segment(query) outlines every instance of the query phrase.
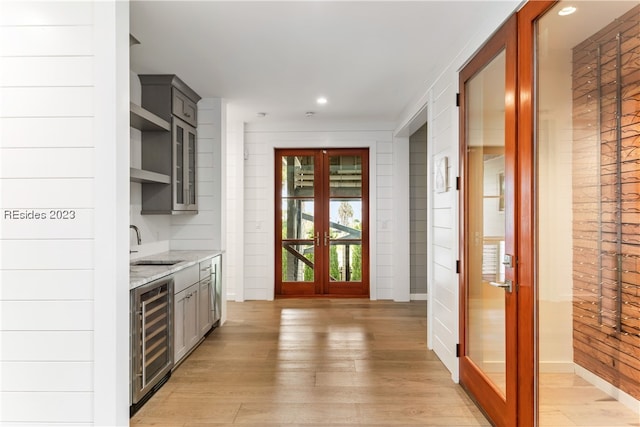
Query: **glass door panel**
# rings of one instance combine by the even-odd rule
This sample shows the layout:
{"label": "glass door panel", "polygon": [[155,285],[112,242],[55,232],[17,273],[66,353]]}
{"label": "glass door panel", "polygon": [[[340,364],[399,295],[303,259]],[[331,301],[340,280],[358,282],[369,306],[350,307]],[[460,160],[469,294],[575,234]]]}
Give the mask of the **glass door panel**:
{"label": "glass door panel", "polygon": [[537,361],[538,425],[542,427],[561,425],[637,425],[639,420],[640,336],[640,274],[640,129],[640,7],[637,2],[601,1],[571,3],[561,0],[535,23],[536,54],[537,98],[535,151],[536,155],[537,239],[536,264],[538,357]]}
{"label": "glass door panel", "polygon": [[185,203],[184,184],[184,171],[183,167],[184,163],[184,152],[185,128],[179,125],[176,125],[176,140],[174,148],[175,164],[174,178],[175,204],[178,205],[182,205]]}
{"label": "glass door panel", "polygon": [[317,241],[314,223],[314,199],[284,198],[282,208],[282,280],[289,282],[301,281],[314,282],[314,248]]}
{"label": "glass door panel", "polygon": [[282,283],[298,282],[307,283],[306,289],[302,290],[297,286],[289,286],[293,292],[315,293],[316,289],[313,285],[317,282],[316,267],[317,261],[315,247],[320,242],[316,224],[315,184],[316,162],[315,156],[293,155],[285,155],[281,157],[280,180],[281,184],[279,193],[281,206],[280,230],[281,262],[281,279]]}
{"label": "glass door panel", "polygon": [[188,133],[188,145],[187,149],[188,153],[188,175],[187,173],[188,181],[188,197],[187,204],[192,205],[192,206],[196,205],[196,136],[194,132],[190,130]]}
{"label": "glass door panel", "polygon": [[329,235],[330,246],[329,263],[329,269],[330,281],[362,281],[362,203],[360,199],[353,200],[337,199],[331,199],[330,204]]}
{"label": "glass door panel", "polygon": [[517,347],[516,302],[515,205],[516,136],[515,115],[516,18],[512,17],[496,33],[460,73],[461,97],[461,153],[463,181],[461,190],[463,240],[461,244],[461,340],[460,374],[461,383],[479,403],[496,426],[516,426]]}
{"label": "glass door panel", "polygon": [[467,83],[467,120],[468,132],[467,136],[468,176],[467,206],[473,214],[469,215],[467,223],[469,240],[467,244],[468,266],[467,272],[468,286],[467,354],[474,362],[491,380],[504,396],[506,392],[505,377],[505,324],[504,267],[502,260],[505,254],[505,233],[504,190],[505,158],[504,153],[505,129],[505,54],[503,50],[496,58]]}

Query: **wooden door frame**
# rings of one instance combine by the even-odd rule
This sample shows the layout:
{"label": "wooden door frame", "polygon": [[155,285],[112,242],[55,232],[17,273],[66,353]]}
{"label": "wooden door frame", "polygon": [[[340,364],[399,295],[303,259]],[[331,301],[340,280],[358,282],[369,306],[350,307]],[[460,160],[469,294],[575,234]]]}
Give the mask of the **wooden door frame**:
{"label": "wooden door frame", "polygon": [[[275,298],[300,297],[334,297],[369,298],[371,293],[370,268],[370,256],[369,178],[370,147],[358,147],[346,148],[337,147],[319,148],[312,148],[276,148],[274,155],[274,171],[276,175],[274,181],[274,230],[276,234],[273,242],[275,271],[274,282],[274,294]],[[335,292],[328,292],[330,284],[328,275],[330,259],[329,250],[324,248],[323,244],[318,245],[323,249],[323,255],[314,257],[314,294],[282,294],[282,272],[281,253],[281,230],[278,226],[282,218],[281,194],[279,194],[281,179],[281,156],[311,156],[315,157],[314,170],[314,201],[319,196],[325,197],[327,204],[330,199],[329,168],[328,157],[334,155],[348,155],[361,156],[362,160],[362,193],[361,198],[362,202],[361,269],[362,279],[358,282],[336,282],[346,284],[343,289],[339,289]],[[314,207],[314,223],[321,226],[314,228],[321,233],[319,242],[323,242],[323,229],[329,229],[329,213],[322,210],[323,203],[316,203]],[[349,286],[350,283],[359,284],[359,291],[353,292],[354,286]],[[317,179],[326,175],[327,179]]]}
{"label": "wooden door frame", "polygon": [[519,198],[517,202],[519,206],[518,241],[518,281],[519,285],[518,300],[518,391],[517,405],[518,426],[526,427],[538,425],[538,372],[539,349],[536,335],[538,322],[537,303],[538,290],[536,280],[537,210],[536,179],[536,138],[537,134],[536,115],[535,51],[536,33],[535,24],[558,0],[537,0],[527,2],[517,15],[518,19],[518,159]]}
{"label": "wooden door frame", "polygon": [[[499,426],[512,426],[517,418],[517,369],[518,365],[517,352],[517,338],[514,343],[508,337],[517,335],[517,286],[512,293],[505,293],[506,353],[506,360],[514,363],[506,363],[506,400],[503,404],[500,394],[481,371],[472,371],[473,362],[467,358],[466,340],[467,332],[466,324],[467,316],[466,296],[469,290],[467,286],[467,258],[465,242],[468,238],[466,203],[467,174],[465,82],[474,76],[504,50],[506,56],[505,85],[505,137],[512,143],[505,143],[505,177],[511,177],[517,183],[516,168],[516,145],[517,141],[516,112],[517,77],[516,73],[517,57],[517,19],[514,14],[499,28],[459,73],[460,106],[459,115],[460,182],[459,203],[460,226],[459,241],[460,270],[459,281],[459,301],[460,383],[468,391],[491,420]],[[505,216],[505,230],[512,230],[513,235],[505,237],[505,253],[517,254],[517,219],[515,225],[512,219],[518,218],[518,207],[516,202],[517,190],[515,185],[506,185],[505,202],[510,203],[514,214]],[[517,264],[511,269],[506,269],[504,277],[517,283]]]}

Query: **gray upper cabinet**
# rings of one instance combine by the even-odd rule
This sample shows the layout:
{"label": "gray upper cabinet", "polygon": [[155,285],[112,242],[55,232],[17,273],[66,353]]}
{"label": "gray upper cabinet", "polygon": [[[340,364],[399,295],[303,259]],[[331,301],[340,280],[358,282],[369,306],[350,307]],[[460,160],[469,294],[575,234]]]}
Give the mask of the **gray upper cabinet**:
{"label": "gray upper cabinet", "polygon": [[140,75],[142,90],[142,107],[158,116],[171,124],[171,132],[158,132],[148,131],[142,133],[142,169],[161,174],[170,175],[171,185],[152,183],[142,183],[142,214],[166,214],[197,213],[197,184],[196,180],[197,132],[197,103],[201,97],[174,75]]}

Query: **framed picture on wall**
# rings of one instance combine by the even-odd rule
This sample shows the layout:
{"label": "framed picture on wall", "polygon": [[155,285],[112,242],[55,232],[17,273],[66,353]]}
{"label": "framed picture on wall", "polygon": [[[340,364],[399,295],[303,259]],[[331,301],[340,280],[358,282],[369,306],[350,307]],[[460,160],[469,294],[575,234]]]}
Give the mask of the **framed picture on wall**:
{"label": "framed picture on wall", "polygon": [[448,189],[448,157],[446,156],[435,157],[435,171],[434,190],[439,193],[446,192]]}

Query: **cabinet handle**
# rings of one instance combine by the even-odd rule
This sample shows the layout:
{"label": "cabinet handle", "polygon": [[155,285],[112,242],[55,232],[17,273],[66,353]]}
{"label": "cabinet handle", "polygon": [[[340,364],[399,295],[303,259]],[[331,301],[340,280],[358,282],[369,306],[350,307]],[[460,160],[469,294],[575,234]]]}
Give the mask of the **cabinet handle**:
{"label": "cabinet handle", "polygon": [[191,114],[185,111],[184,114],[185,116],[190,118],[191,116]]}

